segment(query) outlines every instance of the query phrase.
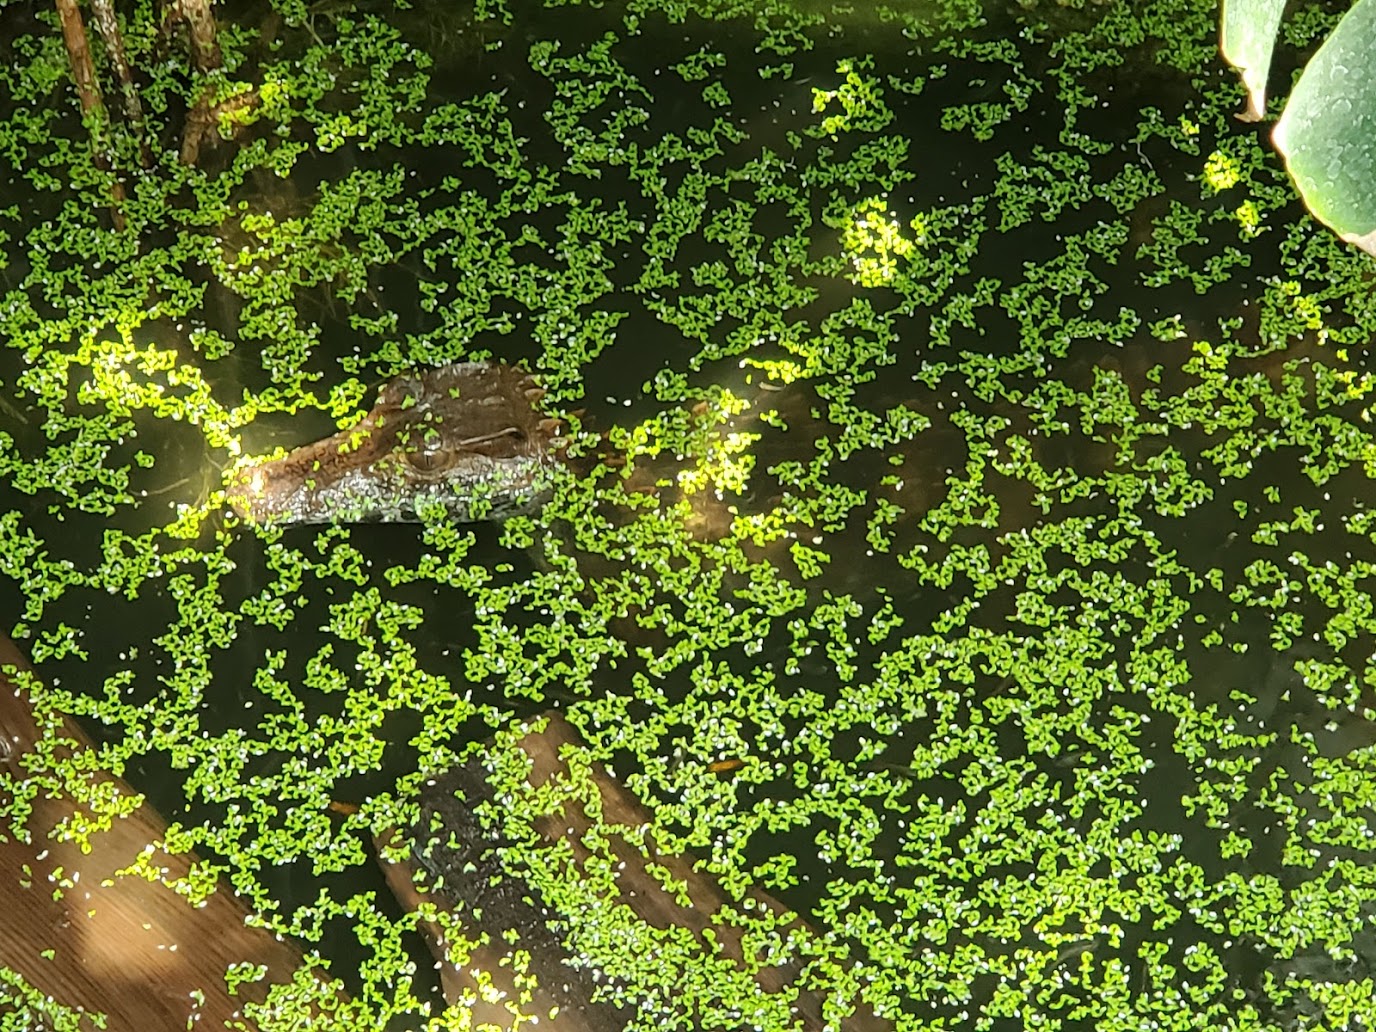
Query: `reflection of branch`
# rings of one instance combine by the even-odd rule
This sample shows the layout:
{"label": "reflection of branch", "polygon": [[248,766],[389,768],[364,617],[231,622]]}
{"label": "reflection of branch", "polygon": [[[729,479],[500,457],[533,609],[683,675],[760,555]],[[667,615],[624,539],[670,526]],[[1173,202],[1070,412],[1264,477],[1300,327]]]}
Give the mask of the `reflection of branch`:
{"label": "reflection of branch", "polygon": [[138,140],[143,168],[150,168],[153,162],[147,139],[140,101],[130,72],[126,53],[111,0],[90,0],[97,28],[101,35],[112,66],[120,82],[125,113]]}
{"label": "reflection of branch", "polygon": [[1048,971],[1053,971],[1083,953],[1089,952],[1097,948],[1101,937],[1096,935],[1088,938],[1076,941],[1061,949]]}
{"label": "reflection of branch", "polygon": [[179,488],[189,483],[191,479],[190,476],[184,476],[178,480],[162,487],[146,491],[145,494],[148,497],[154,497],[171,491]]}
{"label": "reflection of branch", "polygon": [[[162,31],[169,34],[179,23],[186,27],[187,44],[194,67],[203,75],[209,75],[223,68],[223,54],[218,44],[216,24],[207,0],[166,0]],[[256,90],[249,101],[244,94],[216,104],[214,100],[216,89],[212,83],[203,89],[187,117],[183,134],[180,160],[185,165],[196,165],[202,143],[212,140],[220,116],[257,100]]]}
{"label": "reflection of branch", "polygon": [[5,397],[0,396],[0,410],[2,410],[10,417],[27,426],[29,425],[29,420],[22,411]]}
{"label": "reflection of branch", "polygon": [[[76,0],[55,0],[61,22],[64,39],[83,112],[92,126],[95,163],[102,170],[110,172],[113,167],[107,148],[108,140],[99,127],[108,126],[108,119],[91,57],[84,26]],[[111,216],[116,230],[122,230],[125,224],[122,209],[124,198],[122,184],[112,177],[111,188]]]}
{"label": "reflection of branch", "polygon": [[168,32],[178,23],[184,23],[187,29],[188,45],[193,63],[197,70],[204,74],[219,70],[223,64],[223,55],[218,45],[216,24],[207,0],[167,0],[164,10],[163,32]]}
{"label": "reflection of branch", "polygon": [[187,116],[183,136],[180,158],[182,164],[190,166],[197,163],[202,145],[206,143],[215,143],[220,139],[219,126],[221,119],[254,106],[259,102],[260,96],[257,88],[238,94],[213,105],[214,87],[208,87]]}
{"label": "reflection of branch", "polygon": [[55,0],[61,21],[64,39],[83,111],[87,113],[103,107],[103,101],[91,58],[81,15],[75,0]]}

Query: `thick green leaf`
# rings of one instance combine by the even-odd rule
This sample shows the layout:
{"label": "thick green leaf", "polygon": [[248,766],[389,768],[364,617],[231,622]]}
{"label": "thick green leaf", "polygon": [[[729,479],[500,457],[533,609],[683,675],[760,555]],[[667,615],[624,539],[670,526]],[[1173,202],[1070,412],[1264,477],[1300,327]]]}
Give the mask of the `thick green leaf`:
{"label": "thick green leaf", "polygon": [[1265,113],[1265,88],[1277,32],[1286,0],[1225,0],[1223,6],[1220,45],[1224,58],[1239,71],[1244,86],[1248,92],[1248,107],[1239,117],[1247,121],[1259,121]]}
{"label": "thick green leaf", "polygon": [[1370,74],[1371,55],[1376,52],[1376,0],[1361,0],[1347,13],[1306,67],[1272,137],[1309,209],[1347,241],[1376,256],[1376,86]]}

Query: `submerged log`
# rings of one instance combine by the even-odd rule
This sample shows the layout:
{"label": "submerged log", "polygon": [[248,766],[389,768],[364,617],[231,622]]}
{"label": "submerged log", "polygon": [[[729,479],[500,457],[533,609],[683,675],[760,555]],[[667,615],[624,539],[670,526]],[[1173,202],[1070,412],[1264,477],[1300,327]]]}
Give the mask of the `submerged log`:
{"label": "submerged log", "polygon": [[[198,163],[203,147],[208,144],[214,146],[224,139],[220,131],[221,118],[233,119],[237,116],[241,118],[261,103],[259,90],[255,88],[227,98],[218,102],[214,102],[215,92],[212,88],[204,91],[195,105],[187,115],[180,154],[181,163],[191,167]],[[237,131],[231,131],[231,135],[237,137]]]}
{"label": "submerged log", "polygon": [[[458,912],[467,936],[485,933],[490,941],[484,955],[457,969],[448,956],[444,932],[435,923],[422,924],[441,969],[446,997],[451,1001],[473,997],[473,967],[502,972],[501,954],[512,952],[501,937],[507,929],[520,929],[517,947],[529,954],[528,968],[541,988],[525,1013],[537,1013],[543,1027],[561,1032],[607,1032],[623,1028],[630,1012],[592,999],[602,973],[571,964],[564,945],[547,924],[549,914],[538,892],[502,869],[500,842],[477,814],[480,803],[494,799],[483,769],[477,762],[458,767],[432,783],[423,795],[421,818],[410,863],[383,865],[400,900],[415,906],[423,898]],[[792,1022],[787,1028],[801,1032],[823,1032],[828,1027],[819,994],[794,985],[800,974],[799,965],[768,965],[748,956],[745,930],[731,916],[739,908],[711,877],[696,869],[691,856],[643,854],[642,849],[612,832],[604,841],[596,830],[598,813],[603,827],[646,828],[651,816],[626,788],[599,766],[590,771],[590,786],[570,797],[567,787],[576,779],[583,787],[588,785],[584,772],[574,779],[561,751],[579,741],[573,728],[558,714],[547,714],[543,730],[532,730],[519,743],[531,762],[528,783],[567,801],[533,824],[549,856],[572,856],[575,877],[599,865],[590,843],[610,847],[620,899],[638,919],[658,929],[689,930],[705,954],[752,972],[761,994],[781,994],[791,1002]],[[845,1032],[887,1032],[891,1024],[867,1011],[844,1022]],[[749,894],[757,915],[762,908],[786,918],[788,911],[780,901],[757,889]],[[482,1016],[502,1029],[514,1027],[511,1014],[495,1011]],[[519,988],[507,968],[501,988],[511,998]],[[785,926],[793,930],[805,927],[795,914]]]}
{"label": "submerged log", "polygon": [[[162,33],[169,36],[179,27],[184,28],[187,48],[194,68],[204,78],[223,68],[223,53],[218,43],[218,29],[209,0],[164,0]],[[219,116],[234,109],[225,104],[237,106],[258,103],[256,90],[251,97],[245,95],[217,105],[215,84],[211,82],[204,86],[188,114],[183,132],[180,159],[184,165],[193,166],[198,162],[203,143],[214,143],[218,136],[216,129]]]}
{"label": "submerged log", "polygon": [[210,0],[166,0],[163,6],[163,33],[171,33],[177,25],[185,26],[188,48],[194,67],[204,75],[219,70],[223,65],[223,53],[218,43],[218,27],[211,9]]}
{"label": "submerged log", "polygon": [[[48,837],[54,827],[84,812],[72,797],[38,794],[21,830],[0,819],[0,962],[63,1007],[107,1015],[109,1032],[170,1032],[190,1028],[211,1030],[256,1028],[240,1014],[245,1001],[262,1002],[272,982],[289,981],[303,960],[297,948],[245,923],[247,912],[223,884],[198,908],[163,882],[185,877],[197,859],[191,854],[152,853],[151,866],[166,873],[159,882],[115,872],[133,865],[146,848],[163,841],[167,826],[146,802],[90,838],[88,853],[75,842]],[[28,694],[4,669],[29,670],[24,658],[9,639],[0,633],[0,805],[11,803],[25,779],[25,757],[41,739],[65,741],[73,754],[93,749],[89,738],[69,719],[39,729]],[[238,996],[229,994],[224,977],[228,966],[242,961],[266,966],[266,979],[241,985]],[[125,782],[105,772],[84,775],[88,785],[125,800],[137,795]],[[15,830],[28,832],[27,844]]]}
{"label": "submerged log", "polygon": [[[395,830],[379,836],[376,843],[388,886],[404,908],[415,911],[428,901],[447,915],[457,915],[470,938],[486,932],[486,941],[462,950],[463,963],[457,965],[451,958],[452,939],[438,920],[424,920],[419,926],[435,959],[445,1002],[470,1010],[472,1027],[488,1030],[517,1030],[538,1019],[540,1028],[560,1032],[622,1032],[631,1016],[629,1010],[593,1000],[596,984],[589,971],[567,967],[561,944],[546,923],[546,916],[523,891],[510,882],[492,884],[476,864],[468,873],[452,872],[439,889],[421,864],[385,860],[386,853],[399,846],[401,836]],[[529,952],[530,959],[524,972],[513,969],[513,948]],[[521,937],[513,947],[502,935],[511,928],[520,929]],[[536,984],[530,985],[525,975],[534,974]]]}

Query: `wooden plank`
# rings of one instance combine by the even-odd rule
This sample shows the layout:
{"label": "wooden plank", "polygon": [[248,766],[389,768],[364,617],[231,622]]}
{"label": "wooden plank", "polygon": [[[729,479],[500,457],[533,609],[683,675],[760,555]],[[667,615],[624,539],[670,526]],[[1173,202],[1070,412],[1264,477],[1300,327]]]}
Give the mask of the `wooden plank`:
{"label": "wooden plank", "polygon": [[[0,964],[20,973],[31,985],[66,1007],[107,1014],[109,1032],[179,1032],[186,1029],[254,1029],[239,1013],[245,1000],[262,1001],[271,982],[289,980],[302,960],[297,948],[245,923],[247,912],[224,884],[199,909],[163,884],[132,876],[114,877],[116,871],[132,864],[147,845],[162,840],[167,825],[147,803],[91,838],[91,851],[84,855],[76,843],[51,840],[48,832],[79,809],[71,797],[38,797],[25,824],[32,842],[21,842],[8,821],[0,821]],[[24,776],[23,756],[32,750],[40,735],[27,693],[5,674],[5,668],[29,669],[24,657],[7,637],[0,633],[0,772],[0,799],[8,803]],[[267,978],[230,995],[223,979],[229,964],[246,961],[267,966]],[[73,742],[73,753],[91,749],[91,741],[73,721],[66,719],[45,733]],[[153,862],[173,878],[185,877],[196,857],[156,852]],[[126,798],[135,794],[125,781],[96,771],[87,777]]]}
{"label": "wooden plank", "polygon": [[[223,886],[198,909],[162,883],[113,873],[131,864],[147,845],[161,840],[167,826],[146,804],[91,838],[91,853],[49,837],[50,830],[78,810],[71,797],[36,798],[25,826],[33,840],[26,845],[0,823],[0,898],[5,927],[0,939],[0,963],[64,1006],[108,1015],[110,1032],[160,1032],[187,1029],[255,1029],[239,1011],[246,1000],[261,1001],[272,983],[289,979],[302,961],[297,948],[245,923],[246,911]],[[473,763],[438,780],[422,801],[426,824],[441,831],[426,851],[423,867],[443,873],[443,889],[427,897],[458,913],[471,936],[486,931],[488,939],[459,968],[448,961],[444,930],[435,921],[421,924],[438,959],[446,998],[472,1007],[474,1024],[499,1029],[525,1027],[532,1015],[555,1032],[619,1032],[631,1017],[628,1009],[593,1001],[598,974],[572,967],[537,895],[514,878],[499,879],[498,844],[473,813],[471,802],[492,795],[481,766]],[[617,878],[622,898],[642,920],[657,927],[690,929],[706,951],[745,964],[743,933],[719,912],[731,902],[712,879],[694,870],[691,858],[670,854],[644,858],[637,847],[613,834],[610,846],[624,866]],[[628,791],[599,768],[591,778],[596,798],[569,804],[537,822],[536,829],[551,846],[564,839],[581,867],[593,854],[584,841],[599,810],[608,826],[642,827],[650,816]],[[0,669],[0,772],[0,800],[17,785],[40,733],[27,694]],[[542,731],[531,731],[520,744],[533,763],[529,781],[536,786],[570,777],[559,750],[578,741],[573,728],[557,714],[550,714]],[[416,886],[436,880],[418,864],[384,864],[384,872],[401,902],[414,909],[427,896]],[[512,973],[502,931],[517,928],[540,988],[513,1010],[525,987]],[[231,996],[223,985],[227,966],[244,961],[267,966],[267,977]],[[754,975],[762,993],[792,993],[797,967],[771,965]],[[794,1004],[797,1029],[822,1032],[821,1000],[815,993],[800,991]],[[653,861],[686,886],[690,906],[682,906],[645,867]],[[74,751],[91,750],[91,742],[74,722],[65,719],[45,733],[71,742]],[[196,857],[157,852],[154,861],[172,879],[186,876]],[[889,1023],[866,1013],[846,1021],[846,1032],[887,1032]],[[0,667],[29,668],[15,646],[0,634]],[[135,794],[122,780],[100,771],[87,776],[124,797]],[[762,892],[754,892],[755,904],[782,913],[783,904]]]}

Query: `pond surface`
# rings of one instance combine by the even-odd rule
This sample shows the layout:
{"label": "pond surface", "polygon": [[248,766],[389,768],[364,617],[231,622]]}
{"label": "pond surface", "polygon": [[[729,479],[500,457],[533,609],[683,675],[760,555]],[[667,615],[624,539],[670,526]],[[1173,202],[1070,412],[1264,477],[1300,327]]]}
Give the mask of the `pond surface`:
{"label": "pond surface", "polygon": [[[317,948],[376,1023],[416,1028],[442,1007],[414,926],[387,899],[366,847],[373,829],[414,819],[423,783],[463,757],[482,756],[511,805],[483,814],[496,833],[524,844],[542,805],[512,771],[512,723],[556,707],[651,812],[659,850],[691,853],[735,897],[758,885],[803,915],[812,931],[781,941],[836,1024],[872,1010],[901,1028],[1341,1028],[1373,1014],[1373,604],[1370,267],[1309,220],[1214,55],[1212,14],[1193,5],[1032,5],[1003,9],[772,7],[717,23],[669,4],[606,8],[488,4],[492,19],[403,12],[229,9],[233,81],[282,83],[283,99],[185,175],[168,159],[129,200],[130,231],[111,232],[102,191],[46,182],[67,161],[95,183],[69,103],[37,73],[53,39],[13,40],[11,82],[29,84],[52,128],[4,106],[15,205],[0,222],[0,613],[53,689],[41,703],[85,718],[106,752],[271,923]],[[221,493],[233,463],[332,433],[398,371],[484,356],[529,366],[583,439],[542,517],[492,525],[257,530],[234,524]],[[561,856],[525,844],[501,857],[557,911],[566,947],[636,1001],[639,1028],[777,1027],[787,1003],[712,984],[704,964],[648,925],[609,945],[616,900],[574,884]],[[178,83],[156,74],[150,118],[175,127]]]}

